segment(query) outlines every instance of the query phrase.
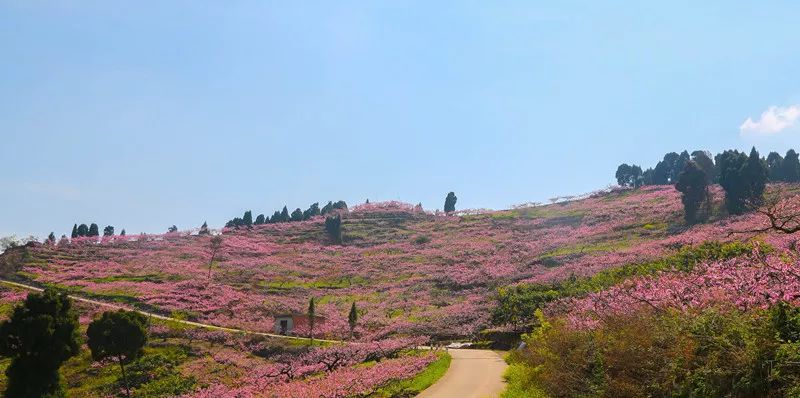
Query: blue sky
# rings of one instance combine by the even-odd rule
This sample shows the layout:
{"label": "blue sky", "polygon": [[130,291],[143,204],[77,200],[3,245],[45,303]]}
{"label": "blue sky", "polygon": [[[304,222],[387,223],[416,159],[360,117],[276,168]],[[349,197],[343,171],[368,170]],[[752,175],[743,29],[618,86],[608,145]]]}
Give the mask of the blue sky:
{"label": "blue sky", "polygon": [[800,1],[546,2],[418,2],[116,1],[0,1],[0,156],[7,170],[0,175],[0,234],[66,234],[75,222],[110,224],[130,232],[163,232],[169,225],[194,228],[205,220],[216,227],[247,209],[267,213],[284,206],[306,208],[311,202],[343,199],[352,204],[370,200],[400,200],[440,209],[447,191],[458,193],[458,208],[503,208],[512,204],[589,191],[611,184],[616,166],[623,161],[651,166],[667,151],[745,149],[755,144],[762,152],[800,147]]}

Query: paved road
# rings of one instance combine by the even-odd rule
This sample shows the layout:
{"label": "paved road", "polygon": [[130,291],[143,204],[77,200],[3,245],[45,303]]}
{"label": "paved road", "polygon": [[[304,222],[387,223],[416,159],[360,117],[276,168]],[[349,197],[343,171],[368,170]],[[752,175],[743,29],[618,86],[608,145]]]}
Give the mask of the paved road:
{"label": "paved road", "polygon": [[487,350],[452,349],[448,351],[452,357],[451,365],[443,377],[433,385],[417,396],[419,398],[493,398],[498,397],[505,387],[502,375],[507,365],[497,352]]}

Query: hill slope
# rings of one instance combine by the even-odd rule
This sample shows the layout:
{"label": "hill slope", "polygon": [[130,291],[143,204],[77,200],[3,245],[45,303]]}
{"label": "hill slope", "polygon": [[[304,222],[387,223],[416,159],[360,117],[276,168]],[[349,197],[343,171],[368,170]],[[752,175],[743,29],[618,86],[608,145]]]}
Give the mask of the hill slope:
{"label": "hill slope", "polygon": [[[679,194],[670,186],[655,186],[631,190],[616,190],[565,203],[450,217],[432,215],[398,203],[369,204],[354,208],[343,216],[344,245],[334,245],[324,231],[324,220],[256,226],[250,229],[225,230],[222,250],[210,268],[210,237],[182,234],[118,237],[100,242],[79,241],[59,246],[39,245],[5,255],[1,272],[5,278],[62,286],[85,295],[220,325],[267,331],[272,329],[272,315],[290,311],[303,312],[310,296],[319,299],[319,313],[328,318],[321,332],[330,337],[347,336],[347,313],[354,300],[363,313],[357,331],[369,340],[397,333],[466,338],[487,325],[491,298],[498,287],[518,283],[543,283],[594,274],[601,270],[663,257],[686,245],[696,245],[706,241],[750,238],[743,235],[728,236],[728,231],[743,230],[765,223],[756,213],[732,218],[720,217],[687,230],[683,224]],[[765,237],[777,246],[785,243],[782,237],[771,235]],[[798,187],[782,186],[783,194],[793,194]],[[715,189],[715,207],[720,207],[721,193]]]}

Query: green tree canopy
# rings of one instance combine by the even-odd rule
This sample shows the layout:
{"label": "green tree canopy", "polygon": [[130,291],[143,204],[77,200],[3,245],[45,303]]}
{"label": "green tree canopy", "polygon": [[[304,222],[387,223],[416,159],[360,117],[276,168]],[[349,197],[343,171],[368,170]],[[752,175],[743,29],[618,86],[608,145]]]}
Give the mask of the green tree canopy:
{"label": "green tree canopy", "polygon": [[101,317],[91,322],[87,330],[88,339],[87,344],[91,351],[93,359],[98,360],[109,358],[113,358],[117,360],[120,366],[125,384],[127,395],[130,396],[124,365],[140,357],[144,346],[147,341],[147,318],[142,314],[131,311],[120,310],[115,312],[109,311],[103,313]]}
{"label": "green tree canopy", "polygon": [[449,192],[446,197],[445,201],[444,208],[445,213],[451,213],[455,211],[455,207],[457,200],[457,198],[454,192]]}
{"label": "green tree canopy", "polygon": [[679,176],[675,188],[682,193],[682,201],[684,208],[686,222],[690,224],[695,223],[698,219],[698,212],[702,204],[708,200],[708,192],[707,188],[708,182],[708,176],[694,161],[690,161],[685,164],[683,172]]}
{"label": "green tree canopy", "polygon": [[303,211],[299,208],[297,208],[291,213],[290,220],[294,222],[303,220]]}
{"label": "green tree canopy", "polygon": [[65,396],[60,383],[59,368],[65,361],[79,352],[78,318],[72,307],[72,301],[65,293],[49,288],[42,293],[29,293],[24,303],[14,308],[11,317],[0,325],[0,355],[11,357],[11,363],[6,372],[8,379],[7,387],[4,396],[10,398],[25,397],[61,397]]}

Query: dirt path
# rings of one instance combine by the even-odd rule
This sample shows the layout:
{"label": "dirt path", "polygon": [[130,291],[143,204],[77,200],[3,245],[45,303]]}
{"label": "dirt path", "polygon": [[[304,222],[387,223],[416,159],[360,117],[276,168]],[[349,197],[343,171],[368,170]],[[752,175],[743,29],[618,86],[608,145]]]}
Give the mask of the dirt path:
{"label": "dirt path", "polygon": [[[178,319],[135,309],[120,305],[89,299],[74,295],[68,295],[71,299],[81,302],[97,306],[116,310],[123,309],[137,312],[151,318],[169,321],[191,326],[214,330],[218,330],[236,333],[240,333],[263,336],[281,339],[308,341],[308,338],[252,331],[218,326],[196,322]],[[44,289],[33,286],[15,282],[0,279],[0,284],[4,284],[9,286],[40,292]],[[319,339],[313,339],[318,342],[339,343],[343,341]]]}
{"label": "dirt path", "polygon": [[493,398],[498,397],[505,387],[502,375],[507,365],[497,352],[487,350],[452,349],[448,351],[452,357],[451,365],[443,377],[433,385],[417,396],[419,398]]}

